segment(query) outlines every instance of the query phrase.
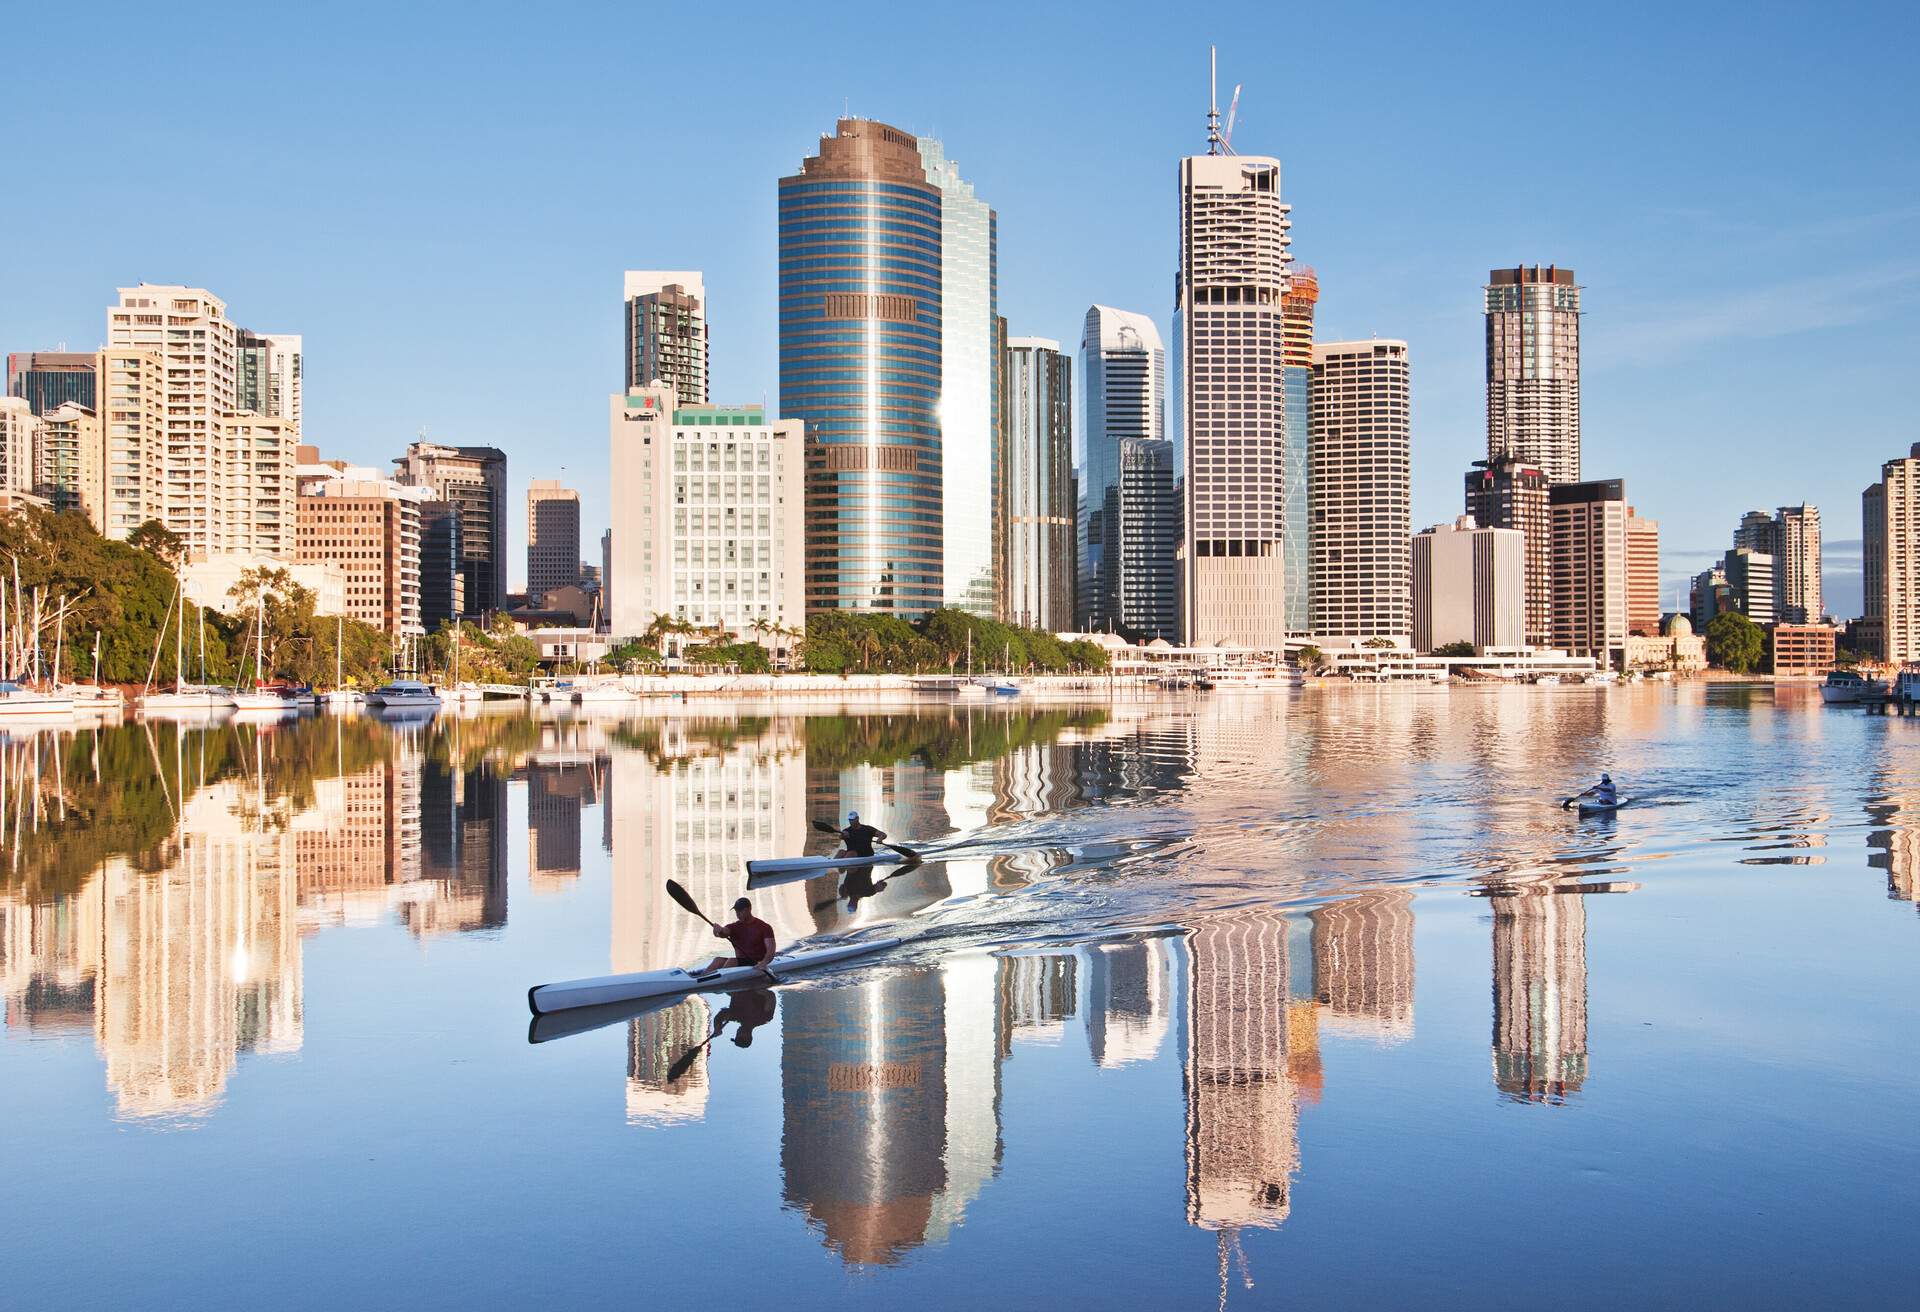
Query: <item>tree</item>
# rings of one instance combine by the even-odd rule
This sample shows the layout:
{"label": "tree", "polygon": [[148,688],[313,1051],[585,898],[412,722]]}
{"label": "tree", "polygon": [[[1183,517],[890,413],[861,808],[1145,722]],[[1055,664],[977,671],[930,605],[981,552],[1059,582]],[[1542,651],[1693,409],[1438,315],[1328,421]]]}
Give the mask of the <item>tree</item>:
{"label": "tree", "polygon": [[1447,658],[1464,658],[1471,657],[1475,654],[1473,644],[1464,640],[1442,645],[1434,649],[1430,654],[1436,657]]}
{"label": "tree", "polygon": [[170,569],[177,567],[184,554],[185,542],[179,535],[168,529],[157,520],[148,520],[131,531],[125,539],[128,545],[159,560]]}
{"label": "tree", "polygon": [[1365,648],[1372,649],[1389,649],[1394,647],[1394,640],[1381,636],[1366,639],[1361,645]]}
{"label": "tree", "polygon": [[1301,648],[1298,653],[1298,661],[1303,668],[1309,671],[1316,672],[1323,668],[1325,664],[1325,657],[1323,651],[1316,645],[1309,644]]}
{"label": "tree", "polygon": [[1747,673],[1753,671],[1762,659],[1764,644],[1761,628],[1746,616],[1735,611],[1724,611],[1714,617],[1707,627],[1706,638],[1710,662],[1734,673]]}

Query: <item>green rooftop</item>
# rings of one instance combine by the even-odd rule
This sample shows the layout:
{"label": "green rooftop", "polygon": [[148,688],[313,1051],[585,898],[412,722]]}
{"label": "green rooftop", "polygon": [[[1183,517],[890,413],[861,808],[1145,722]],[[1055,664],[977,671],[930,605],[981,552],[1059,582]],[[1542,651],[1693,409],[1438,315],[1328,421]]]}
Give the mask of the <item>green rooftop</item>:
{"label": "green rooftop", "polygon": [[708,406],[679,407],[673,413],[673,423],[677,426],[723,426],[732,425],[745,426],[766,424],[764,406],[728,407]]}

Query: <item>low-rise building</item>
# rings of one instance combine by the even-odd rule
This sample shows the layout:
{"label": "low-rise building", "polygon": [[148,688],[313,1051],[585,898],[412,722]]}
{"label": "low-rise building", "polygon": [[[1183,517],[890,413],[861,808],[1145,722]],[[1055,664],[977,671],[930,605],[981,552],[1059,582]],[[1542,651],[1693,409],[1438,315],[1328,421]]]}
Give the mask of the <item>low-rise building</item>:
{"label": "low-rise building", "polygon": [[331,466],[334,477],[317,476],[314,465],[301,466],[295,558],[301,564],[335,565],[344,575],[344,604],[340,613],[399,637],[421,635],[420,504],[431,494],[425,489],[404,486],[373,471]]}
{"label": "low-rise building", "polygon": [[1462,642],[1477,647],[1518,647],[1525,644],[1526,594],[1524,533],[1514,529],[1479,527],[1471,516],[1460,516],[1450,525],[1437,525],[1412,537],[1413,648],[1423,652]]}
{"label": "low-rise building", "polygon": [[1837,630],[1834,626],[1816,623],[1782,623],[1775,624],[1771,631],[1773,647],[1773,672],[1776,679],[1823,679],[1836,665]]}
{"label": "low-rise building", "polygon": [[1676,673],[1699,673],[1707,667],[1705,637],[1695,635],[1693,624],[1687,615],[1677,613],[1667,618],[1664,632],[1659,634],[1630,634],[1626,640],[1625,659],[1627,672],[1670,671]]}

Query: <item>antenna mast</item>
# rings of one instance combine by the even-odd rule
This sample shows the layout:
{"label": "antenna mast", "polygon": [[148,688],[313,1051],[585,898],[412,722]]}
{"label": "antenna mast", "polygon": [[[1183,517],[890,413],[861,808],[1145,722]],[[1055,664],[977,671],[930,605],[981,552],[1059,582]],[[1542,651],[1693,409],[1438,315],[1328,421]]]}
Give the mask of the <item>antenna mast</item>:
{"label": "antenna mast", "polygon": [[1222,142],[1217,101],[1217,49],[1210,45],[1209,54],[1210,65],[1208,127],[1208,156],[1222,154]]}

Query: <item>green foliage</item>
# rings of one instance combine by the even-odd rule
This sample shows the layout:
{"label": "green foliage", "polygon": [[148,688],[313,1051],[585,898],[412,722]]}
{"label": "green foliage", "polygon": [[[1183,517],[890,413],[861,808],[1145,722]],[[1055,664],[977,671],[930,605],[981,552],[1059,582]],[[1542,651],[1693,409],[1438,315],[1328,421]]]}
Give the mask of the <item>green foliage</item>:
{"label": "green foliage", "polygon": [[1051,708],[1039,711],[970,707],[956,708],[947,715],[902,715],[898,714],[810,716],[800,722],[805,736],[808,768],[836,770],[864,764],[888,766],[909,759],[919,759],[931,768],[944,770],[1001,757],[1021,747],[1052,742],[1064,729],[1093,730],[1108,720],[1106,710],[1089,708]]}
{"label": "green foliage", "polygon": [[130,532],[126,540],[130,547],[154,557],[170,570],[176,567],[184,556],[185,544],[183,539],[156,520],[148,520]]}
{"label": "green foliage", "polygon": [[892,615],[845,611],[823,612],[810,617],[802,652],[803,667],[814,673],[873,672],[909,673],[954,671],[966,660],[970,634],[974,668],[979,671],[1067,673],[1105,670],[1110,662],[1104,649],[1086,640],[1064,643],[1050,633],[1008,625],[945,607],[931,612],[917,625]]}
{"label": "green foliage", "polygon": [[1466,658],[1475,655],[1472,642],[1458,641],[1435,648],[1430,654],[1436,657],[1447,658]]}
{"label": "green foliage", "polygon": [[742,643],[713,643],[688,649],[685,654],[686,661],[695,665],[731,666],[743,673],[770,673],[772,666],[768,650],[757,642]]}
{"label": "green foliage", "polygon": [[1724,611],[1714,617],[1707,627],[1706,638],[1710,662],[1734,673],[1748,673],[1757,668],[1763,658],[1764,644],[1762,629],[1746,616],[1734,611]]}
{"label": "green foliage", "polygon": [[1326,662],[1324,652],[1317,645],[1308,645],[1301,648],[1298,653],[1298,661],[1303,668],[1309,671],[1317,671],[1325,667]]}
{"label": "green foliage", "polygon": [[1391,649],[1395,644],[1391,639],[1384,637],[1375,637],[1364,640],[1360,645],[1364,648],[1371,649]]}
{"label": "green foliage", "polygon": [[636,639],[625,642],[609,651],[605,659],[605,663],[620,671],[651,669],[658,667],[662,662],[661,652],[656,648]]}
{"label": "green foliage", "polygon": [[428,674],[451,681],[456,677],[454,639],[457,629],[459,640],[457,680],[485,684],[525,684],[540,665],[538,644],[515,630],[509,620],[497,619],[491,630],[469,621],[449,622],[417,644],[419,666]]}

